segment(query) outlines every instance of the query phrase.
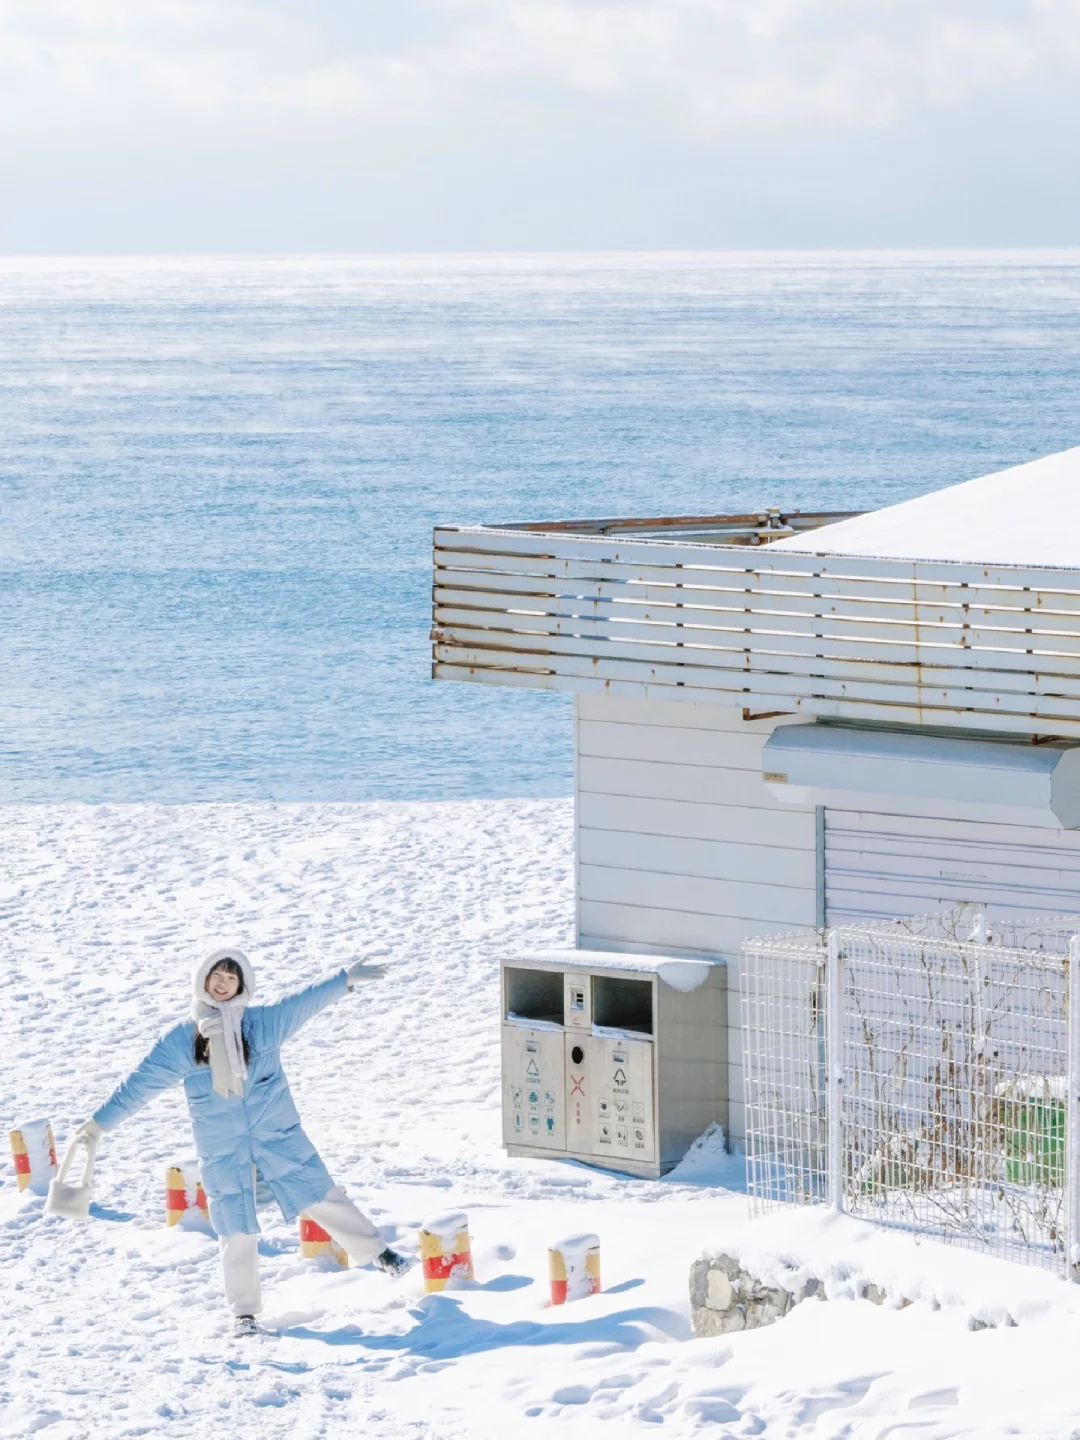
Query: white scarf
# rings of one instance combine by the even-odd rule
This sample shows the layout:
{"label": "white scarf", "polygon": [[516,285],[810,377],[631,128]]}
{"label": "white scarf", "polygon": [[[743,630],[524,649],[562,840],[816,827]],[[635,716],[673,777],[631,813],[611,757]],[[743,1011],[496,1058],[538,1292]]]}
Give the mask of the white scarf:
{"label": "white scarf", "polygon": [[[254,994],[254,976],[246,956],[236,948],[214,951],[196,968],[193,978],[193,995],[192,1014],[201,1035],[209,1039],[210,1065],[214,1091],[223,1097],[233,1096],[241,1097],[248,1069],[244,1059],[242,1028],[243,1013]],[[244,991],[229,1001],[217,1001],[205,991],[205,981],[211,970],[224,959],[232,959],[240,965],[244,978]]]}
{"label": "white scarf", "polygon": [[[202,1035],[209,1038],[210,1065],[215,1092],[223,1096],[231,1094],[242,1095],[244,1081],[248,1073],[243,1053],[242,1032],[242,1018],[246,1003],[246,996],[240,995],[229,1001],[217,1001],[206,995],[205,999],[193,1003],[192,1014]],[[212,1021],[215,1016],[220,1016],[223,1023],[221,1033]]]}

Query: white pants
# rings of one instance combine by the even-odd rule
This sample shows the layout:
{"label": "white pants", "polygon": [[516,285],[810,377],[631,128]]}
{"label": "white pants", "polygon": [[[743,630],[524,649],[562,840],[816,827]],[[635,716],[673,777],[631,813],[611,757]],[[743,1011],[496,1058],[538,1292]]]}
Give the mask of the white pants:
{"label": "white pants", "polygon": [[[358,1265],[366,1265],[386,1248],[386,1243],[374,1225],[344,1193],[340,1187],[334,1186],[321,1202],[307,1207],[305,1213],[332,1236]],[[258,1259],[258,1234],[241,1234],[219,1237],[226,1298],[234,1315],[257,1314],[261,1309],[261,1298]]]}

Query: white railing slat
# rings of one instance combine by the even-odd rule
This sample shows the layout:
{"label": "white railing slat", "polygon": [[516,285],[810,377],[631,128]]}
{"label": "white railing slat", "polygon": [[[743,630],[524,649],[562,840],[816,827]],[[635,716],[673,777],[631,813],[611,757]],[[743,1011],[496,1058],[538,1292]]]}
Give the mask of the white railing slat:
{"label": "white railing slat", "polygon": [[[879,627],[878,634],[868,633],[865,627],[852,634],[836,621],[816,621],[816,629],[797,616],[767,625],[745,623],[745,617],[709,625],[687,613],[676,623],[664,619],[663,612],[644,611],[642,620],[634,619],[632,606],[605,619],[586,616],[554,616],[526,608],[517,600],[513,609],[494,611],[436,605],[434,612],[435,625],[449,641],[458,629],[473,632],[464,643],[471,643],[478,633],[573,637],[601,643],[629,640],[658,645],[727,650],[749,648],[770,653],[810,654],[843,660],[859,660],[880,664],[999,671],[1034,676],[1080,676],[1080,636],[1074,637],[1071,648],[1039,649],[1024,645],[1033,638],[1020,632],[993,632],[994,644],[979,643],[982,632],[951,631],[952,639],[919,640],[919,627]],[[714,612],[700,612],[719,622],[726,618]]]}
{"label": "white railing slat", "polygon": [[434,673],[441,678],[676,698],[701,697],[754,709],[1049,734],[1080,735],[1080,572],[814,555],[673,539],[637,539],[462,527],[437,530],[434,599]]}
{"label": "white railing slat", "polygon": [[1080,568],[1014,566],[806,553],[793,550],[772,550],[767,546],[727,546],[714,543],[664,539],[623,540],[610,537],[472,528],[435,530],[435,549],[462,559],[466,556],[544,557],[557,561],[601,562],[665,567],[680,564],[690,568],[734,571],[747,570],[791,575],[818,574],[823,580],[888,581],[921,585],[929,591],[935,587],[943,591],[963,586],[1021,592],[1027,589],[1046,595],[1061,595],[1080,605]]}
{"label": "white railing slat", "polygon": [[1026,714],[1025,706],[1015,703],[1034,696],[1080,701],[1080,677],[1019,672],[1000,668],[956,667],[934,661],[903,664],[882,660],[850,659],[808,648],[801,653],[783,643],[782,637],[773,637],[768,645],[756,644],[752,650],[734,642],[727,647],[682,644],[672,641],[647,643],[612,635],[597,643],[586,637],[525,631],[474,629],[464,626],[441,626],[437,633],[443,647],[460,646],[467,651],[483,649],[544,658],[545,664],[556,667],[560,656],[576,656],[591,661],[595,659],[627,660],[669,666],[716,669],[750,675],[783,673],[794,676],[815,676],[842,681],[907,687],[922,695],[947,689],[970,690],[984,701],[989,695],[995,698],[994,708],[1008,707]]}

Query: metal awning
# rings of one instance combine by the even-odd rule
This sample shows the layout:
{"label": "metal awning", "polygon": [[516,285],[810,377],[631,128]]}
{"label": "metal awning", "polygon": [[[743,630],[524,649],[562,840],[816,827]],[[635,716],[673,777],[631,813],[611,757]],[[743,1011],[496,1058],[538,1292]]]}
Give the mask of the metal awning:
{"label": "metal awning", "polygon": [[930,807],[951,818],[989,818],[1014,824],[1080,828],[1080,746],[1030,744],[823,724],[781,726],[768,738],[763,751],[763,778],[772,795],[781,803],[898,814],[920,814]]}

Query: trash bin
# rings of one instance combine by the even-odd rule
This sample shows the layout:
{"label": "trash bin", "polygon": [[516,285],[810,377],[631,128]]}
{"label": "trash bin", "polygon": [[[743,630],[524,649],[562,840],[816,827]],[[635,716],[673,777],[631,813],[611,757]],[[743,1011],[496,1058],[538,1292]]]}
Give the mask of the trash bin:
{"label": "trash bin", "polygon": [[587,951],[548,951],[507,959],[502,966],[503,1138],[509,1154],[559,1155],[654,1179],[677,1163],[695,1138],[712,1122],[727,1123],[726,967],[720,963]]}

